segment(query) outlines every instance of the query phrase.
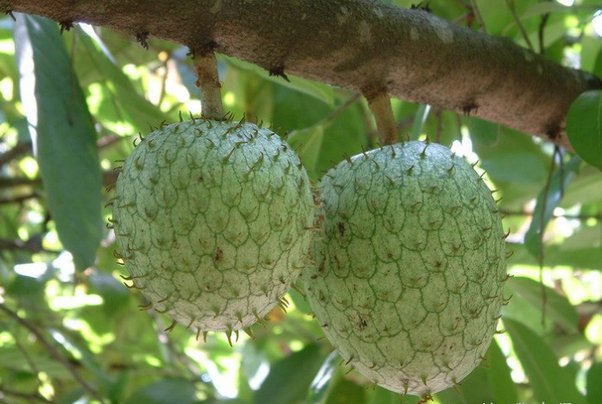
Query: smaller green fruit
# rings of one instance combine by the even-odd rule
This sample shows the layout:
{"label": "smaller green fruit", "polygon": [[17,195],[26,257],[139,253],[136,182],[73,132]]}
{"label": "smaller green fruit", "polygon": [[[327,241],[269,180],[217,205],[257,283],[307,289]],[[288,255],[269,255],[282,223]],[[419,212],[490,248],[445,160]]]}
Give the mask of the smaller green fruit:
{"label": "smaller green fruit", "polygon": [[156,311],[164,312],[175,320],[200,332],[213,331],[230,332],[245,328],[265,317],[287,291],[305,265],[310,241],[313,216],[313,201],[306,172],[293,150],[272,131],[249,124],[197,120],[164,126],[145,137],[127,159],[117,182],[113,213],[116,241],[134,286],[141,291]]}

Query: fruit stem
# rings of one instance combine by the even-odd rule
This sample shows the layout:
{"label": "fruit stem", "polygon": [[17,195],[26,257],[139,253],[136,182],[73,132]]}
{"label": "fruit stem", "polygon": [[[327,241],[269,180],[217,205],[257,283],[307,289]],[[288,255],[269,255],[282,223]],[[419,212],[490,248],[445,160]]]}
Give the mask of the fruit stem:
{"label": "fruit stem", "polygon": [[203,53],[196,53],[193,60],[197,77],[196,85],[199,87],[202,106],[202,114],[205,118],[219,120],[224,120],[224,115],[221,96],[221,85],[217,71],[217,62],[214,51]]}
{"label": "fruit stem", "polygon": [[379,132],[380,140],[382,145],[392,144],[397,141],[397,130],[394,116],[389,97],[386,91],[383,90],[370,95],[372,96],[365,95],[370,109],[375,119],[378,132]]}

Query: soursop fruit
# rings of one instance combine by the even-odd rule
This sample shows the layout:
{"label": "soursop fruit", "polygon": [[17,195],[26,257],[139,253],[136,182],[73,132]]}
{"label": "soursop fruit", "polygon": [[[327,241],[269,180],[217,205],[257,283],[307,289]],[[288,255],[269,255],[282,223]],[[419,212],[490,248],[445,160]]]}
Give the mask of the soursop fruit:
{"label": "soursop fruit", "polygon": [[459,382],[479,364],[495,332],[503,299],[503,284],[506,278],[504,233],[499,213],[490,191],[470,164],[441,145],[414,141],[385,147],[355,156],[331,169],[321,180],[321,206],[316,216],[320,232],[314,247],[316,266],[303,275],[309,301],[327,337],[345,361],[373,382],[395,392],[423,396],[443,390]]}
{"label": "soursop fruit", "polygon": [[149,301],[149,306],[172,317],[176,321],[199,332],[220,331],[231,332],[246,328],[269,313],[306,265],[314,214],[314,204],[307,175],[295,152],[272,131],[247,123],[198,120],[167,125],[146,136],[127,159],[116,183],[116,198],[113,203],[113,221],[119,253],[131,273],[130,279]]}

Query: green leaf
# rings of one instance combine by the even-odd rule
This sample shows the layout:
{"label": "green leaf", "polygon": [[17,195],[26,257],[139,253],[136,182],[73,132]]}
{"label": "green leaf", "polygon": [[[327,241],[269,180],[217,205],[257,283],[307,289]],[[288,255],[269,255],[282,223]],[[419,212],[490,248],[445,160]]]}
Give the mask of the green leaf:
{"label": "green leaf", "polygon": [[[546,246],[545,253],[545,262],[546,266],[566,266],[575,267],[583,269],[591,269],[602,270],[602,248],[598,247],[590,247],[570,249],[565,248],[563,244]],[[535,258],[529,253],[523,245],[509,244],[511,249],[514,253],[509,262],[513,264],[537,265]]]}
{"label": "green leaf", "polygon": [[116,280],[114,276],[109,273],[101,271],[93,271],[88,278],[90,292],[99,294],[103,299],[104,303],[102,307],[103,311],[108,315],[112,317],[116,315],[120,311],[126,309],[128,306],[128,301],[132,298],[132,294],[127,289],[124,284]]}
{"label": "green leaf", "polygon": [[294,289],[290,289],[288,293],[292,300],[294,304],[296,309],[305,314],[313,315],[313,311],[311,307],[304,296]]}
{"label": "green leaf", "polygon": [[302,400],[306,397],[308,388],[315,376],[324,360],[324,355],[321,353],[319,345],[313,344],[307,346],[303,349],[288,356],[273,365],[267,377],[256,393],[254,402],[258,404],[269,403],[278,403],[285,404],[292,403]]}
{"label": "green leaf", "polygon": [[[86,51],[87,56],[91,59],[93,65],[104,79],[104,84],[110,99],[107,101],[111,107],[118,105],[120,110],[126,113],[129,122],[131,122],[135,128],[134,132],[145,130],[151,126],[155,126],[163,121],[167,120],[167,115],[141,95],[137,91],[131,81],[115,63],[112,57],[99,37],[92,32],[85,31],[78,27],[79,37]],[[117,115],[120,115],[118,110]]]}
{"label": "green leaf", "polygon": [[557,169],[550,181],[548,186],[544,186],[537,198],[532,220],[529,228],[525,235],[525,245],[534,257],[539,257],[541,246],[540,239],[546,227],[553,215],[554,209],[559,206],[565,191],[579,170],[582,162],[578,156],[574,156],[569,162],[562,167]]}
{"label": "green leaf", "polygon": [[602,51],[601,49],[598,53],[594,63],[593,73],[599,76],[602,74]]}
{"label": "green leaf", "polygon": [[589,403],[602,403],[602,362],[594,362],[590,368],[587,373],[586,382],[586,386],[587,396]]}
{"label": "green leaf", "polygon": [[103,231],[101,211],[102,185],[99,162],[96,146],[96,136],[92,120],[56,23],[40,17],[20,15],[15,24],[15,39],[17,50],[17,59],[21,77],[20,81],[22,100],[28,115],[34,148],[46,194],[49,209],[56,224],[58,235],[65,248],[71,252],[77,269],[85,269],[93,264]]}
{"label": "green leaf", "polygon": [[173,404],[171,403],[186,404],[196,402],[196,392],[195,385],[189,380],[181,378],[169,378],[148,384],[133,393],[126,402],[128,404],[137,404],[141,403],[150,404]]}
{"label": "green leaf", "polygon": [[[331,389],[333,382],[337,380],[336,373],[339,368],[340,361],[341,361],[340,357],[336,351],[333,351],[327,356],[315,377],[311,383],[308,393],[307,400],[308,403],[322,403],[328,398],[333,396],[329,393]],[[330,403],[330,398],[328,402]]]}
{"label": "green leaf", "polygon": [[[541,329],[542,309],[544,300],[542,288],[541,284],[532,279],[521,277],[514,277],[507,280],[505,295],[512,295],[509,304],[503,308],[504,318],[510,317],[514,319],[522,322],[537,332]],[[565,297],[559,294],[551,288],[545,287],[545,312],[547,327],[551,327],[554,323],[560,325],[570,332],[578,332],[578,316],[576,310]],[[530,316],[518,316],[512,313],[530,313]]]}
{"label": "green leaf", "polygon": [[427,119],[431,110],[431,106],[427,104],[421,104],[418,108],[414,117],[414,120],[411,131],[411,139],[416,140],[419,138],[423,131],[424,126]]}
{"label": "green leaf", "polygon": [[488,349],[485,360],[476,368],[455,388],[450,388],[437,394],[436,397],[443,404],[456,404],[463,403],[467,404],[476,403],[514,403],[518,402],[518,397],[516,387],[511,378],[510,371],[505,358],[494,338]]}
{"label": "green leaf", "polygon": [[349,380],[342,378],[334,387],[325,404],[364,404],[365,402],[366,389]]}
{"label": "green leaf", "polygon": [[578,155],[582,157],[588,163],[602,170],[602,90],[584,92],[572,103],[567,116],[567,134],[571,143]]}
{"label": "green leaf", "polygon": [[523,324],[509,319],[504,319],[504,325],[510,336],[516,353],[533,389],[535,398],[537,402],[557,403],[585,404],[586,400],[577,390],[574,379],[569,371],[559,366],[558,359],[548,345],[538,336]]}
{"label": "green leaf", "polygon": [[512,204],[521,205],[534,197],[537,191],[545,184],[550,165],[549,156],[542,152],[541,146],[535,143],[532,138],[524,134],[496,124],[476,118],[464,118],[469,130],[474,150],[478,155],[481,162],[481,167],[486,171],[488,176],[495,184],[495,188],[500,191],[503,197],[502,203],[506,205]]}
{"label": "green leaf", "polygon": [[220,58],[224,60],[230,65],[236,68],[252,72],[258,76],[265,80],[271,81],[281,86],[287,87],[297,92],[303,93],[323,102],[329,105],[334,104],[334,93],[333,88],[325,84],[298,77],[289,74],[287,81],[282,77],[274,75],[254,64],[250,63],[231,57],[221,55]]}
{"label": "green leaf", "polygon": [[507,363],[506,358],[500,348],[496,340],[494,339],[491,344],[487,353],[487,358],[486,363],[488,366],[488,373],[492,392],[494,399],[491,401],[498,403],[519,403],[517,388],[511,377],[511,370]]}
{"label": "green leaf", "polygon": [[290,133],[287,141],[297,153],[311,178],[316,178],[319,176],[317,170],[318,161],[325,131],[323,125],[317,125],[304,129],[296,130]]}

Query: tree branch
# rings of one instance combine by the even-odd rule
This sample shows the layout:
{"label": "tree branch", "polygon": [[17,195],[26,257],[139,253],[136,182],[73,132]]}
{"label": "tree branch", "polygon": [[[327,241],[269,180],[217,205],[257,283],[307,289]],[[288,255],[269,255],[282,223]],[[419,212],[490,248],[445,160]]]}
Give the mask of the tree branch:
{"label": "tree branch", "polygon": [[365,93],[377,88],[384,88],[393,96],[473,115],[551,140],[560,145],[570,147],[565,130],[565,116],[572,101],[584,90],[602,88],[602,83],[598,78],[584,72],[563,67],[506,39],[489,36],[443,20],[425,11],[404,9],[369,0],[180,0],[176,2],[139,0],[0,0],[0,7],[7,11],[16,11],[42,15],[63,23],[82,21],[123,31],[133,36],[147,34],[181,43],[193,49],[208,48],[252,62],[277,74],[287,72]]}
{"label": "tree branch", "polygon": [[65,367],[65,368],[92,398],[97,399],[100,403],[104,402],[102,398],[96,390],[89,384],[85,380],[76,370],[73,366],[44,336],[35,326],[25,319],[21,317],[14,311],[8,307],[3,303],[0,302],[0,310],[7,314],[7,315],[32,333],[40,343],[55,360]]}

